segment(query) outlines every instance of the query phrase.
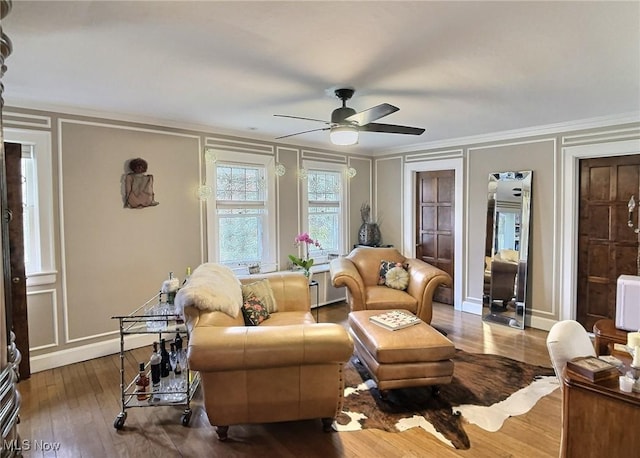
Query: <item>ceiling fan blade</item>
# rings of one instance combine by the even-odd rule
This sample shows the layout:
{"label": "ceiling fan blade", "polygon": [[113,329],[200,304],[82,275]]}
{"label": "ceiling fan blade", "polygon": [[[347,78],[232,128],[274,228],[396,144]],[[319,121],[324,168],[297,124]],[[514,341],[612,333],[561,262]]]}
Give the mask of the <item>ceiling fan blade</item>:
{"label": "ceiling fan blade", "polygon": [[425,132],[425,128],[420,128],[387,124],[373,123],[369,123],[359,127],[360,131],[376,132],[389,133],[403,134],[416,135],[420,135]]}
{"label": "ceiling fan blade", "polygon": [[313,121],[317,122],[321,122],[327,124],[327,125],[331,124],[327,121],[311,118],[286,115],[284,115],[274,114],[275,117],[279,117],[296,119]]}
{"label": "ceiling fan blade", "polygon": [[292,134],[285,135],[283,136],[277,137],[274,139],[281,139],[299,135],[312,132],[329,130],[330,128],[331,127],[328,127],[324,128],[320,128],[303,131]]}
{"label": "ceiling fan blade", "polygon": [[359,126],[363,126],[383,117],[393,113],[399,110],[399,108],[389,104],[385,103],[373,107],[359,112],[346,118],[345,121],[356,122]]}

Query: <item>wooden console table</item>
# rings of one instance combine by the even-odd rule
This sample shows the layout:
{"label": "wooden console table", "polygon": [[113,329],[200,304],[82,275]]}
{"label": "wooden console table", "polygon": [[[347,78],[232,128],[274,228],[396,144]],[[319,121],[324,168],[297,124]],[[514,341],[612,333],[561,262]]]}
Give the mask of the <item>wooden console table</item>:
{"label": "wooden console table", "polygon": [[[618,377],[595,383],[565,368],[563,375],[563,416],[561,456],[566,458],[597,457],[607,457],[611,458],[636,456],[640,447],[640,436],[637,430],[640,423],[640,393],[625,393],[619,389]],[[615,357],[623,359],[616,352]],[[629,359],[625,366],[628,367]]]}

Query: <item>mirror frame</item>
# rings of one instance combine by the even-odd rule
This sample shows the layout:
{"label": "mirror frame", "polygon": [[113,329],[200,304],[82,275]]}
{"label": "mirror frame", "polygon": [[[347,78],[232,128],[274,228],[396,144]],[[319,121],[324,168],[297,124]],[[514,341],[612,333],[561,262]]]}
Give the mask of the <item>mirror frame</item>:
{"label": "mirror frame", "polygon": [[[510,171],[489,174],[488,184],[487,217],[485,245],[483,300],[483,317],[485,321],[498,323],[519,329],[525,329],[527,296],[529,249],[531,211],[532,171]],[[485,314],[484,308],[489,309]]]}

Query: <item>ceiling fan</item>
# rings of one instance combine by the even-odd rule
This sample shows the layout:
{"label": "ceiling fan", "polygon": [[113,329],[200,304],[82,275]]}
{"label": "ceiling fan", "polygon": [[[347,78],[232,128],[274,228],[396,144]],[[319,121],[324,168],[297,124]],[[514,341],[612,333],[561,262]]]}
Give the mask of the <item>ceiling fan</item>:
{"label": "ceiling fan", "polygon": [[335,109],[332,113],[330,122],[317,119],[285,115],[275,115],[273,116],[321,122],[328,126],[277,137],[276,139],[280,139],[312,132],[329,130],[331,143],[343,146],[357,144],[359,132],[376,132],[415,135],[421,135],[426,129],[413,127],[376,123],[374,121],[398,111],[398,107],[385,103],[357,112],[352,108],[346,106],[346,101],[352,97],[356,90],[349,88],[335,89],[335,94],[342,102],[342,107]]}

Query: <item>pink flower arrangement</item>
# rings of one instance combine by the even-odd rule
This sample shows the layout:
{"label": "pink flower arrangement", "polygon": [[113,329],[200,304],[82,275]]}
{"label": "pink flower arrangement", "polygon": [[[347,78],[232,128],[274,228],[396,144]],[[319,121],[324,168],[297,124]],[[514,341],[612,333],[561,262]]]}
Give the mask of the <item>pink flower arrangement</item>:
{"label": "pink flower arrangement", "polygon": [[301,243],[305,243],[308,249],[308,245],[313,245],[321,249],[321,245],[320,244],[317,240],[313,240],[308,233],[304,232],[295,237],[295,241],[298,246]]}
{"label": "pink flower arrangement", "polygon": [[295,237],[294,241],[296,246],[303,244],[304,248],[305,256],[303,259],[293,255],[289,255],[289,259],[291,260],[293,264],[298,266],[302,268],[306,276],[309,276],[309,270],[313,264],[315,260],[309,258],[309,246],[312,245],[319,249],[323,249],[318,241],[311,238],[307,232],[303,232]]}

